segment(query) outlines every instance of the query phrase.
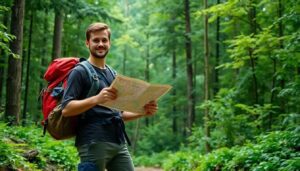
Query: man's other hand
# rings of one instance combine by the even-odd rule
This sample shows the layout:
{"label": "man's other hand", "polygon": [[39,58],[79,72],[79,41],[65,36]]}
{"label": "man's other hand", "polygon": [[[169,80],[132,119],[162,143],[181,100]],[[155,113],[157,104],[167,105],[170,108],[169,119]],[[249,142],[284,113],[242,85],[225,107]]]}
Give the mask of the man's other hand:
{"label": "man's other hand", "polygon": [[157,112],[158,108],[157,102],[155,101],[151,101],[144,106],[145,114],[145,115],[149,116],[153,115]]}

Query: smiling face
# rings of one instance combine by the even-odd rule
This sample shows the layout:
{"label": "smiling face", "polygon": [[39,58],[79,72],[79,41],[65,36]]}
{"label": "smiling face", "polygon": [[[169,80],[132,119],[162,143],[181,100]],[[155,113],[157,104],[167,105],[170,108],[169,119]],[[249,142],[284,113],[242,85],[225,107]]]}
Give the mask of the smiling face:
{"label": "smiling face", "polygon": [[106,30],[100,30],[98,31],[97,31],[90,33],[90,36],[88,40],[86,40],[86,45],[89,49],[90,53],[91,56],[97,58],[105,58],[108,52],[109,52],[110,46],[109,32]]}

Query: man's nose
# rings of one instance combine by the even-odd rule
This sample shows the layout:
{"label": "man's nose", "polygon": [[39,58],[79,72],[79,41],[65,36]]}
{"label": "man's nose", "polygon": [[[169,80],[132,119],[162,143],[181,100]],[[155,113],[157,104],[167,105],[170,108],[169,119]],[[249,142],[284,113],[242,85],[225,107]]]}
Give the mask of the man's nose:
{"label": "man's nose", "polygon": [[103,41],[99,41],[98,46],[103,46],[104,45]]}

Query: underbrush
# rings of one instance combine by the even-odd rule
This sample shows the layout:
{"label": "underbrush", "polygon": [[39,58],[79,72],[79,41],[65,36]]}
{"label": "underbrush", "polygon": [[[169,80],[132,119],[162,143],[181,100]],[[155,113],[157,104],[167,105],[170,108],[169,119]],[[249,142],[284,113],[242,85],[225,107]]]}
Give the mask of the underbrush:
{"label": "underbrush", "polygon": [[299,132],[293,131],[289,132],[285,131],[279,131],[277,132],[272,132],[268,134],[257,137],[255,142],[246,144],[243,146],[238,146],[231,148],[220,148],[206,155],[200,155],[200,153],[192,150],[182,151],[176,153],[168,156],[163,165],[164,169],[168,171],[188,171],[192,170],[205,171],[217,171],[222,170],[227,171],[236,170],[271,171],[275,170],[284,171],[295,171],[300,168],[300,136]]}
{"label": "underbrush", "polygon": [[76,150],[73,145],[73,141],[58,141],[53,139],[47,135],[44,138],[42,135],[42,129],[34,126],[30,127],[12,126],[10,127],[3,123],[0,123],[0,169],[4,168],[12,170],[26,170],[30,171],[35,170],[35,171],[42,170],[76,170],[77,165],[79,161]]}
{"label": "underbrush", "polygon": [[160,168],[162,167],[163,163],[167,157],[172,153],[166,151],[164,152],[158,153],[154,153],[150,155],[147,155],[133,156],[133,161],[135,166],[151,167],[155,167]]}

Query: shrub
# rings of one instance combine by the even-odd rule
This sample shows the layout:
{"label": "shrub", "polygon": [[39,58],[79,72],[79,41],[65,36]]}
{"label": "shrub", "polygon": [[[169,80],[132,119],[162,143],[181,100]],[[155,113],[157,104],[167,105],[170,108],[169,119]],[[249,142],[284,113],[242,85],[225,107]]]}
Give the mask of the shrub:
{"label": "shrub", "polygon": [[[42,137],[42,129],[34,126],[30,127],[13,126],[11,127],[6,126],[4,123],[0,123],[0,166],[6,167],[10,167],[14,169],[19,168],[26,170],[36,170],[45,168],[48,165],[54,165],[58,169],[60,168],[66,170],[75,170],[79,161],[75,147],[70,143],[74,143],[71,141],[57,141],[48,136]],[[26,158],[23,157],[23,153],[29,150],[36,150],[40,153],[31,164]]]}
{"label": "shrub", "polygon": [[180,151],[174,154],[170,154],[166,161],[164,163],[163,168],[168,171],[180,171],[195,170],[196,166],[200,164],[199,163],[201,160],[201,155],[196,151]]}
{"label": "shrub", "polygon": [[164,151],[160,153],[154,153],[150,155],[143,155],[134,157],[133,161],[135,166],[141,166],[150,167],[148,166],[155,167],[160,167],[162,166],[165,159],[168,158],[171,153],[166,151]]}
{"label": "shrub", "polygon": [[237,146],[230,148],[220,148],[206,155],[200,155],[200,152],[190,150],[178,152],[168,157],[163,165],[165,170],[170,171],[183,171],[187,170],[210,171],[222,170],[226,171],[237,170],[251,170],[255,171],[262,170],[269,170],[292,171],[300,168],[300,134],[296,131],[275,131],[277,132],[272,132],[266,135],[262,135],[256,138],[256,142],[248,143],[243,146]]}

